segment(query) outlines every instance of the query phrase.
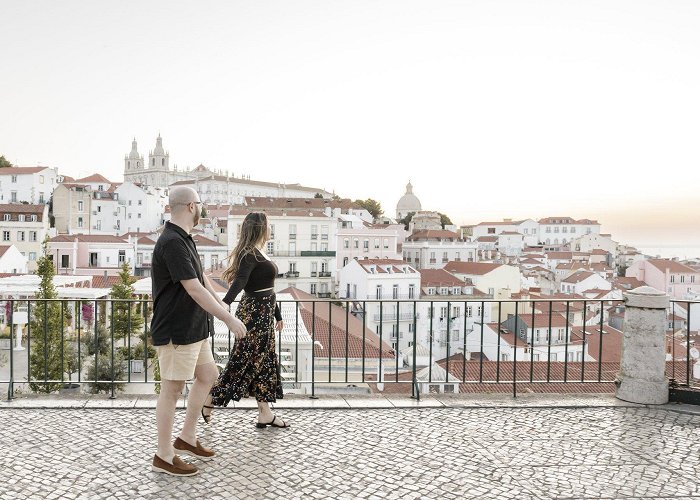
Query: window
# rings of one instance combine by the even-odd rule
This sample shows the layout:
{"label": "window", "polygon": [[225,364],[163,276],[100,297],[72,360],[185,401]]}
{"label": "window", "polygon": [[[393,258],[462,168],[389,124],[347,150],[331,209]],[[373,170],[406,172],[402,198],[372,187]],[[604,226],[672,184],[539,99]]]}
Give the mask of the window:
{"label": "window", "polygon": [[344,240],[343,244],[345,249],[349,249],[349,238],[344,238]]}
{"label": "window", "polygon": [[81,200],[79,200],[78,203],[78,212],[83,212],[84,210],[84,202]]}
{"label": "window", "polygon": [[36,242],[37,240],[37,231],[30,231],[29,234],[29,241],[32,242]]}
{"label": "window", "polygon": [[61,267],[64,268],[68,268],[70,260],[69,259],[70,256],[68,255],[61,255]]}
{"label": "window", "polygon": [[394,299],[398,299],[399,293],[399,287],[396,283],[395,285],[394,283],[392,293],[392,298]]}
{"label": "window", "polygon": [[17,240],[20,241],[25,241],[25,232],[23,231],[18,231],[17,236]]}
{"label": "window", "polygon": [[311,225],[311,239],[317,239],[318,235],[318,226],[316,225]]}
{"label": "window", "polygon": [[11,182],[13,183],[17,183],[17,175],[12,175],[11,178]]}
{"label": "window", "polygon": [[487,228],[487,234],[495,234],[496,230],[495,228]]}
{"label": "window", "polygon": [[375,249],[379,249],[379,238],[375,238],[374,241],[374,247]]}
{"label": "window", "polygon": [[37,220],[37,216],[36,215],[32,215],[31,217],[31,221],[34,222],[38,221]]}
{"label": "window", "polygon": [[138,200],[138,205],[141,206],[142,206],[142,200]]}
{"label": "window", "polygon": [[460,307],[453,307],[452,314],[453,317],[456,318],[460,316],[461,311]]}
{"label": "window", "polygon": [[95,252],[91,252],[89,255],[89,266],[92,267],[97,267],[98,265],[98,254]]}
{"label": "window", "polygon": [[673,283],[675,282],[675,275],[671,275],[670,282]]}
{"label": "window", "polygon": [[376,285],[376,299],[381,299],[382,297],[382,285]]}
{"label": "window", "polygon": [[327,240],[328,239],[329,227],[328,225],[322,225],[321,228],[321,237],[323,240]]}
{"label": "window", "polygon": [[140,212],[137,214],[137,218],[139,218],[140,219],[142,215]]}
{"label": "window", "polygon": [[12,191],[11,194],[11,202],[17,202],[17,193],[16,191]]}
{"label": "window", "polygon": [[10,241],[10,231],[3,231],[3,241]]}
{"label": "window", "polygon": [[97,211],[98,213],[101,212],[101,208],[102,208],[101,206],[97,206]]}
{"label": "window", "polygon": [[83,219],[82,217],[78,217],[77,220],[77,224],[79,228],[82,228],[83,226]]}
{"label": "window", "polygon": [[128,200],[128,205],[131,206],[132,204],[132,200]]}
{"label": "window", "polygon": [[29,252],[29,261],[36,261],[36,252]]}
{"label": "window", "polygon": [[11,219],[11,215],[9,214],[4,214],[3,219],[5,221],[10,221]]}
{"label": "window", "polygon": [[363,249],[364,251],[368,251],[369,249],[369,241],[368,239],[364,239],[363,242]]}
{"label": "window", "polygon": [[467,306],[466,309],[466,317],[472,318],[472,306]]}
{"label": "window", "polygon": [[409,291],[408,298],[411,299],[415,298],[415,286],[414,284],[410,284],[409,287]]}
{"label": "window", "polygon": [[345,267],[348,263],[349,260],[348,257],[344,257],[343,263],[343,267]]}
{"label": "window", "polygon": [[289,239],[296,239],[297,230],[296,225],[297,224],[290,224],[289,227]]}
{"label": "window", "polygon": [[119,250],[118,261],[119,264],[123,264],[126,260],[125,255],[125,250]]}
{"label": "window", "polygon": [[101,223],[102,221],[101,220],[97,220],[95,227],[97,230],[101,230],[102,229],[101,227]]}
{"label": "window", "polygon": [[354,238],[353,241],[354,247],[355,249],[359,249],[359,240],[358,238]]}
{"label": "window", "polygon": [[313,295],[317,294],[316,293],[317,285],[316,283],[312,283],[311,285],[310,283],[310,293]]}
{"label": "window", "polygon": [[268,241],[266,250],[268,254],[269,255],[274,255],[274,242],[270,241]]}
{"label": "window", "polygon": [[388,240],[389,239],[385,238],[383,240],[383,245],[384,249],[388,249],[389,248],[388,244]]}
{"label": "window", "polygon": [[25,220],[25,216],[24,214],[20,214],[19,216],[18,214],[18,221],[20,222],[24,222]]}

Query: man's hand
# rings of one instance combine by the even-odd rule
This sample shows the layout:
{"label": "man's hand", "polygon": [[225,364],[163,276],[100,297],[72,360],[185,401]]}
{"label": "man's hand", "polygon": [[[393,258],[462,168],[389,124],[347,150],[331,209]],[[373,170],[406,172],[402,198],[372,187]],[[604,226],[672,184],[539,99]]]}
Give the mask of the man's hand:
{"label": "man's hand", "polygon": [[247,330],[244,323],[233,315],[230,315],[230,318],[225,322],[230,331],[233,333],[236,339],[240,339],[244,337],[247,332]]}
{"label": "man's hand", "polygon": [[281,332],[283,329],[284,322],[281,320],[280,320],[276,322],[275,329],[276,331]]}

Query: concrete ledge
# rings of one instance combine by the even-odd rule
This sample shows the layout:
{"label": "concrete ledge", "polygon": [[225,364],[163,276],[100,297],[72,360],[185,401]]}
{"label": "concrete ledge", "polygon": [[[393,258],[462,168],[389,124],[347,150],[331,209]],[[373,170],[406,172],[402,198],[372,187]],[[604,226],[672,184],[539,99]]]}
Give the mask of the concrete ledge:
{"label": "concrete ledge", "polygon": [[[407,408],[579,408],[602,407],[648,407],[644,405],[621,401],[611,394],[533,394],[521,395],[516,398],[502,394],[431,395],[424,396],[418,401],[407,396],[397,395],[368,395],[364,396],[344,395],[324,395],[312,400],[309,396],[291,395],[272,404],[275,409],[384,409]],[[158,397],[154,395],[135,396],[131,395],[123,395],[111,400],[108,396],[95,395],[78,398],[35,396],[19,396],[12,401],[0,400],[0,409],[155,409]],[[232,402],[228,407],[218,410],[252,410],[258,407],[253,399],[246,399],[239,402]],[[178,408],[182,409],[186,408],[186,398],[182,397],[178,400]],[[664,408],[670,405],[655,406]]]}

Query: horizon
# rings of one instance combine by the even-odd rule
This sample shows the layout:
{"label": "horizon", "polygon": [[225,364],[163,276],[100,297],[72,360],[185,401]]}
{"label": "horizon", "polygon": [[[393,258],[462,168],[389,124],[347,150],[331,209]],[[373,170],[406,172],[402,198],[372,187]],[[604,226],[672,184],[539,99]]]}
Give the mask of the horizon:
{"label": "horizon", "polygon": [[112,180],[122,179],[123,158],[135,136],[145,157],[160,133],[174,167],[203,165],[270,182],[298,183],[331,191],[348,198],[377,199],[391,218],[410,178],[423,209],[446,213],[457,226],[493,220],[565,216],[596,219],[615,240],[651,246],[700,246],[699,164],[700,66],[700,2],[596,1],[579,4],[550,0],[500,3],[416,0],[342,3],[313,1],[256,3],[214,2],[205,7],[187,1],[62,2],[3,2],[4,31],[0,32],[0,51],[8,77],[0,81],[0,94],[13,97],[0,102],[0,114],[13,119],[0,121],[0,154],[19,166],[49,165],[75,177],[98,172]]}

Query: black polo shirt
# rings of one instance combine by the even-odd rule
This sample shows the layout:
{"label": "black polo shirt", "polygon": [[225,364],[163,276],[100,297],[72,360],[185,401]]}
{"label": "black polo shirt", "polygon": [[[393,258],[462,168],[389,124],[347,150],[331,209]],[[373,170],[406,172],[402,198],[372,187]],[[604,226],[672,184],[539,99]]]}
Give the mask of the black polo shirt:
{"label": "black polo shirt", "polygon": [[152,291],[154,306],[151,328],[153,345],[166,345],[171,341],[178,345],[191,344],[208,338],[212,334],[213,322],[211,316],[194,301],[181,284],[180,280],[197,279],[204,285],[202,268],[194,240],[181,227],[168,221],[154,248],[152,263]]}

